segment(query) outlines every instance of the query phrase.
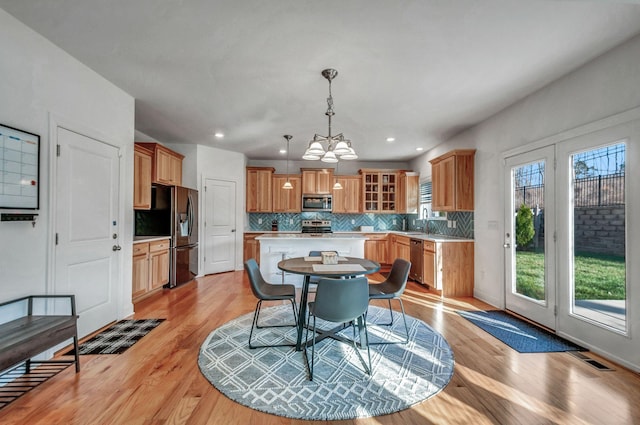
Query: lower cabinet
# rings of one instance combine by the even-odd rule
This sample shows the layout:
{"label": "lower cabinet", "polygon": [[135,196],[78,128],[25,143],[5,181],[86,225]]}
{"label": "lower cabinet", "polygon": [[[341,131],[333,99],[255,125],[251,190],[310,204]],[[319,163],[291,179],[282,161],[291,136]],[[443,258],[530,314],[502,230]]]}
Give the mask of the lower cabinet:
{"label": "lower cabinet", "polygon": [[134,243],[133,248],[132,298],[134,302],[139,300],[161,288],[169,282],[170,253],[169,248],[170,243],[168,238],[154,241]]}
{"label": "lower cabinet", "polygon": [[259,233],[251,233],[249,234],[244,234],[243,243],[243,261],[247,262],[246,261],[251,258],[254,258],[259,265],[260,263],[260,246],[259,241],[255,240],[256,237],[262,235]]}
{"label": "lower cabinet", "polygon": [[387,245],[387,234],[366,234],[364,235],[370,239],[365,240],[364,246],[365,258],[375,261],[381,264],[388,264]]}
{"label": "lower cabinet", "polygon": [[468,297],[473,296],[474,284],[474,242],[441,242],[425,241],[423,245],[423,283],[440,292],[443,297]]}

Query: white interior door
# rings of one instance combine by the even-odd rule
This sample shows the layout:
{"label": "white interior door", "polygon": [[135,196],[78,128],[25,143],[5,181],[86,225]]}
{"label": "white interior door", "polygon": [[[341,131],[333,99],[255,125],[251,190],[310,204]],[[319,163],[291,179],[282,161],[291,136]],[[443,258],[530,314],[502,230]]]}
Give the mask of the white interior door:
{"label": "white interior door", "polygon": [[236,182],[213,179],[205,179],[205,199],[204,244],[205,248],[204,261],[205,274],[217,273],[234,270],[235,266],[236,240]]}
{"label": "white interior door", "polygon": [[[555,220],[554,147],[547,147],[505,158],[505,227],[504,244],[505,250],[506,308],[552,329],[556,327],[555,308],[556,304],[555,253],[554,233],[555,229]],[[528,213],[520,209],[524,203],[530,210],[530,220],[523,219]],[[531,229],[525,230],[526,221],[530,221]],[[518,220],[523,224],[517,225]]]}
{"label": "white interior door", "polygon": [[58,126],[57,137],[59,153],[57,157],[55,198],[56,214],[55,231],[56,235],[54,292],[58,294],[75,294],[79,317],[78,330],[80,338],[117,319],[117,286],[120,264],[118,211],[119,187],[119,152],[118,148]]}

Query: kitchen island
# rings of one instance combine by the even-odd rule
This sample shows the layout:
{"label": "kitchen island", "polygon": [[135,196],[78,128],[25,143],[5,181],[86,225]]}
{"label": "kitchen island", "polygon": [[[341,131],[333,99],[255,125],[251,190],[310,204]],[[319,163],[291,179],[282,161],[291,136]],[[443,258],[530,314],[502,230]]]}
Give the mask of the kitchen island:
{"label": "kitchen island", "polygon": [[[260,235],[254,239],[260,241],[260,269],[263,276],[269,283],[278,284],[282,283],[282,275],[277,266],[278,262],[286,258],[301,257],[308,256],[310,251],[337,251],[340,256],[364,258],[364,243],[368,238],[361,234],[335,234],[329,233],[320,235],[295,233],[282,234],[273,233]],[[302,276],[285,274],[284,282],[298,286],[302,286]]]}

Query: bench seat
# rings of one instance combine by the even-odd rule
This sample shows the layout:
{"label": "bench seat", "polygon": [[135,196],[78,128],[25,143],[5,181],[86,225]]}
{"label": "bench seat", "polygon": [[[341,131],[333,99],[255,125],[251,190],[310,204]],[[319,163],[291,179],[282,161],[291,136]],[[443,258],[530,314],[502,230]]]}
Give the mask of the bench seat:
{"label": "bench seat", "polygon": [[[27,315],[23,316],[0,325],[0,372],[22,362],[26,362],[28,373],[30,368],[31,358],[69,339],[73,339],[75,355],[76,372],[79,372],[78,344],[77,331],[77,317],[75,313],[75,303],[73,296],[30,296],[0,304],[0,306],[6,306],[15,303],[28,302]],[[60,298],[62,297],[70,297],[71,315],[32,315],[33,298]]]}

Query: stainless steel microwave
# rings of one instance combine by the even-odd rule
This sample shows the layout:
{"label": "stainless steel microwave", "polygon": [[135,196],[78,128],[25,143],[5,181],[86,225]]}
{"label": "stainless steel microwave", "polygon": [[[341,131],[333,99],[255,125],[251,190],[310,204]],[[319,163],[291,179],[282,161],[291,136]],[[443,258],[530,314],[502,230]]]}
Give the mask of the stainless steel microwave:
{"label": "stainless steel microwave", "polygon": [[312,211],[317,211],[332,212],[332,195],[306,194],[302,196],[302,210],[307,212]]}

